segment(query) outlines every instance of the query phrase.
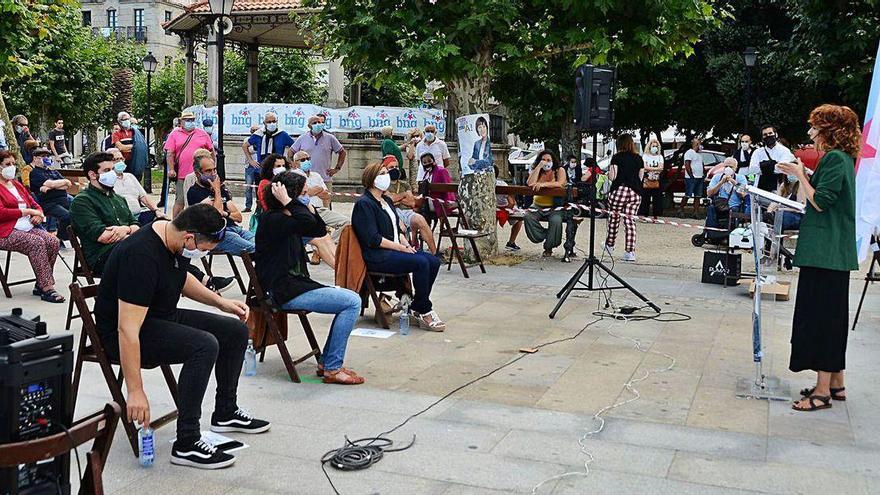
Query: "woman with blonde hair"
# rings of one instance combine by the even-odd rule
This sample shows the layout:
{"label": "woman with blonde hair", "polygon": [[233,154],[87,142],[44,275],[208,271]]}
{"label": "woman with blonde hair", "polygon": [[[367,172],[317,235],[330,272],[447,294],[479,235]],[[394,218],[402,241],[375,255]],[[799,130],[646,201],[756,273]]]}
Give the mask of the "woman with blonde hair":
{"label": "woman with blonde hair", "polygon": [[642,183],[643,188],[641,204],[639,210],[639,215],[648,216],[653,205],[653,216],[656,217],[662,216],[663,210],[663,191],[661,187],[661,175],[664,169],[664,161],[661,143],[657,138],[652,136],[645,147],[642,157],[644,165],[644,171]]}
{"label": "woman with blonde hair", "polygon": [[807,200],[805,213],[801,222],[794,264],[800,268],[791,339],[790,371],[812,370],[818,372],[815,386],[801,390],[802,398],[791,406],[798,411],[813,411],[832,407],[832,400],[842,401],[846,399],[844,380],[845,359],[848,331],[849,272],[858,269],[855,230],[855,181],[854,160],[860,153],[861,133],[857,115],[849,107],[825,104],[815,108],[810,114],[808,135],[819,150],[826,151],[812,176],[808,178],[800,158],[794,163],[779,163],[778,167],[785,174],[796,177]]}

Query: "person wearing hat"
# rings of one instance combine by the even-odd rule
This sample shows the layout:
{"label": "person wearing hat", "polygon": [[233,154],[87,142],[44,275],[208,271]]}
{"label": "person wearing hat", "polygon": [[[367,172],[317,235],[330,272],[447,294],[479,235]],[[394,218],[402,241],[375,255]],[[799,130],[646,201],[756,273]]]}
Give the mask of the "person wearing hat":
{"label": "person wearing hat", "polygon": [[34,167],[29,176],[29,187],[40,205],[47,218],[54,219],[55,223],[49,221],[47,230],[52,231],[57,227],[58,236],[62,241],[66,239],[67,226],[70,225],[70,201],[67,190],[72,184],[70,180],[64,178],[58,171],[49,168],[52,164],[51,151],[44,147],[37,147],[31,153],[33,158],[31,165]]}
{"label": "person wearing hat", "polygon": [[176,180],[176,195],[173,213],[174,217],[183,210],[186,200],[186,191],[184,185],[184,180],[188,175],[193,173],[193,154],[200,149],[210,150],[213,159],[215,154],[212,139],[205,131],[196,127],[196,122],[194,113],[190,111],[184,111],[180,117],[182,127],[174,129],[169,135],[165,143],[164,148],[167,153],[169,179]]}
{"label": "person wearing hat", "polygon": [[218,143],[215,131],[215,128],[213,119],[207,118],[202,120],[202,126],[205,132],[211,137],[212,143],[215,149],[219,148],[218,147]]}
{"label": "person wearing hat", "polygon": [[381,145],[382,156],[393,155],[397,160],[398,165],[402,167],[403,162],[403,156],[400,147],[393,141],[393,128],[390,126],[385,126],[381,128],[381,133],[384,138]]}

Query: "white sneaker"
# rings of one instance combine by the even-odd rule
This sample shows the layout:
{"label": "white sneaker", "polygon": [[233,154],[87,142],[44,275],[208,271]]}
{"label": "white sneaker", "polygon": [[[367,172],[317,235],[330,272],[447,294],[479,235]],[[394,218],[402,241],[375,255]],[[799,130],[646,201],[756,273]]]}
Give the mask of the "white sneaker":
{"label": "white sneaker", "polygon": [[605,244],[607,245],[603,245],[603,252],[609,256],[613,256],[613,252],[614,248]]}
{"label": "white sneaker", "polygon": [[621,260],[627,262],[635,262],[636,258],[634,252],[625,252],[622,257]]}

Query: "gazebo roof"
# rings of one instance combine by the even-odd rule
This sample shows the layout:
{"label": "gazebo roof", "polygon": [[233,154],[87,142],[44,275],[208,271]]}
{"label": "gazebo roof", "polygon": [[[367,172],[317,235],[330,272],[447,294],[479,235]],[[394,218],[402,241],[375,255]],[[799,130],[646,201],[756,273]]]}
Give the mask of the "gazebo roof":
{"label": "gazebo roof", "polygon": [[[308,48],[300,27],[301,23],[295,16],[306,12],[301,0],[235,0],[232,11],[233,31],[226,36],[227,41],[248,44],[257,44],[261,46],[304,49]],[[209,2],[205,0],[192,4],[182,15],[162,25],[167,32],[182,35],[188,33],[199,35],[205,35],[205,26],[209,23],[211,14]]]}

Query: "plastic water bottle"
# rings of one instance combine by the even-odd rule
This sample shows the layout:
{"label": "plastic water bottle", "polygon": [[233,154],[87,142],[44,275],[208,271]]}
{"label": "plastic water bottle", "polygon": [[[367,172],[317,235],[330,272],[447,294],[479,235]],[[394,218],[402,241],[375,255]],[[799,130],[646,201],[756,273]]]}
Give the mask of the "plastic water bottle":
{"label": "plastic water bottle", "polygon": [[139,462],[142,467],[150,467],[154,464],[155,453],[154,430],[151,428],[140,427],[138,438],[139,454]]}
{"label": "plastic water bottle", "polygon": [[252,376],[256,375],[257,371],[257,365],[256,352],[254,348],[252,339],[249,339],[247,348],[245,352],[244,361],[244,376]]}
{"label": "plastic water bottle", "polygon": [[409,307],[410,303],[409,296],[404,294],[401,298],[401,311],[400,316],[399,331],[400,335],[408,335],[410,332],[409,311]]}

